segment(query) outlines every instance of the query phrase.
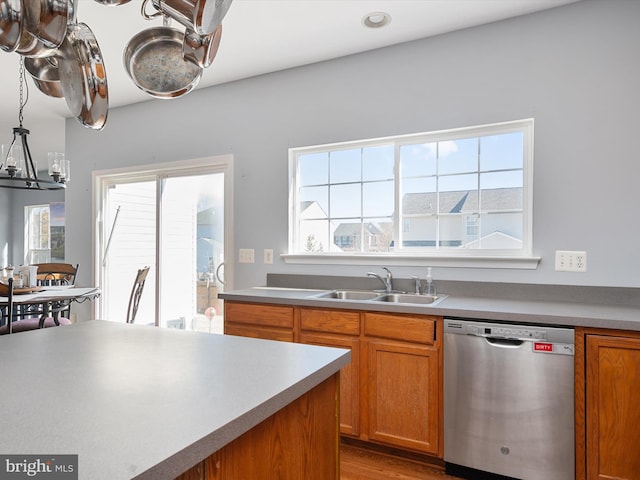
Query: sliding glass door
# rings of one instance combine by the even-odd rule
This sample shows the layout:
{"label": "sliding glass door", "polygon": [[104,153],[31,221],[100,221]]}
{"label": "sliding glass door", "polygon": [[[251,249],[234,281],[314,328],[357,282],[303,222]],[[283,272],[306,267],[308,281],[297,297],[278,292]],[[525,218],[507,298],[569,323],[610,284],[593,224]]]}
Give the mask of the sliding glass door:
{"label": "sliding glass door", "polygon": [[104,172],[97,174],[101,217],[98,235],[101,255],[99,266],[102,293],[99,305],[99,318],[117,321],[126,321],[129,298],[137,270],[147,265],[151,266],[134,323],[215,333],[222,333],[223,304],[218,295],[230,282],[230,271],[224,272],[225,251],[232,251],[228,236],[230,229],[230,160],[197,168],[157,168],[152,171]]}

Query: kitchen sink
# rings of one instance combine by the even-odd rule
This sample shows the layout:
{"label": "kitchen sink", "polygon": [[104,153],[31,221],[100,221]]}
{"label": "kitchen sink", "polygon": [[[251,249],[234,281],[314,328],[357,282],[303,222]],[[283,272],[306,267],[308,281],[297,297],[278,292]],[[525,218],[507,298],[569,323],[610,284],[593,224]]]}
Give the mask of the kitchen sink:
{"label": "kitchen sink", "polygon": [[382,302],[408,304],[435,305],[443,300],[448,295],[439,295],[435,296],[429,295],[422,295],[410,294],[402,292],[386,293],[378,291],[368,291],[340,289],[322,293],[313,297],[319,298],[345,300]]}
{"label": "kitchen sink", "polygon": [[315,296],[318,298],[325,298],[347,300],[371,300],[381,295],[381,292],[368,291],[346,290],[334,290]]}
{"label": "kitchen sink", "polygon": [[381,302],[400,303],[411,304],[434,305],[442,301],[447,295],[435,295],[437,296],[429,295],[403,294],[397,293],[391,293],[378,296],[372,300]]}

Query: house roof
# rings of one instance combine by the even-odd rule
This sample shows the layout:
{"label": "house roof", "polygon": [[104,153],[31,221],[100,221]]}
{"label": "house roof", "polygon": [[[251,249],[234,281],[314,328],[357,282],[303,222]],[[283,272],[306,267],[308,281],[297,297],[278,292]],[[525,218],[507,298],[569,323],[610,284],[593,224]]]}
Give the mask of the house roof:
{"label": "house roof", "polygon": [[[442,192],[438,194],[434,192],[426,193],[409,193],[404,195],[402,205],[404,214],[436,214],[439,194],[440,206],[440,213],[469,213],[478,212],[478,192],[474,190],[462,190],[460,191]],[[512,188],[486,189],[480,191],[481,197],[482,212],[491,211],[518,210],[523,209],[523,188]]]}
{"label": "house roof", "polygon": [[[361,223],[357,222],[351,223],[341,223],[336,229],[333,236],[359,236],[361,233]],[[371,235],[381,235],[385,233],[381,225],[376,224],[371,222],[365,224],[366,231]]]}

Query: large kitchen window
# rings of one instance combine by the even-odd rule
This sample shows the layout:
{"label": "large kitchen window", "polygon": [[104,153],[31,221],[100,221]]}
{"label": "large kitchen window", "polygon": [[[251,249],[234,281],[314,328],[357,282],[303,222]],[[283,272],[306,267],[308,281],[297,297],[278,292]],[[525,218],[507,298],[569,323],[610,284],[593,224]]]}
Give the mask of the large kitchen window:
{"label": "large kitchen window", "polygon": [[532,258],[531,179],[533,159],[533,119],[450,130],[302,148],[290,149],[291,194],[290,211],[290,247],[285,260],[293,262],[322,261],[332,258],[340,261],[370,258],[374,261],[407,258],[466,259],[474,264],[474,259],[493,260],[511,259],[516,262],[502,262],[504,266],[535,267],[536,259]]}

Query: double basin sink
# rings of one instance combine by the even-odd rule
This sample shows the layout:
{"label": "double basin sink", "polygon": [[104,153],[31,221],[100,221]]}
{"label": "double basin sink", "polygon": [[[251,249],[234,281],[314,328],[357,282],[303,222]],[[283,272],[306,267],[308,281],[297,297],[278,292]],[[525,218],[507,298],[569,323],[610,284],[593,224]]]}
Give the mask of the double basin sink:
{"label": "double basin sink", "polygon": [[396,292],[389,293],[372,291],[346,290],[334,290],[314,296],[320,298],[356,301],[368,301],[394,303],[410,304],[429,305],[434,306],[439,303],[447,297],[446,295],[427,295],[411,294]]}

